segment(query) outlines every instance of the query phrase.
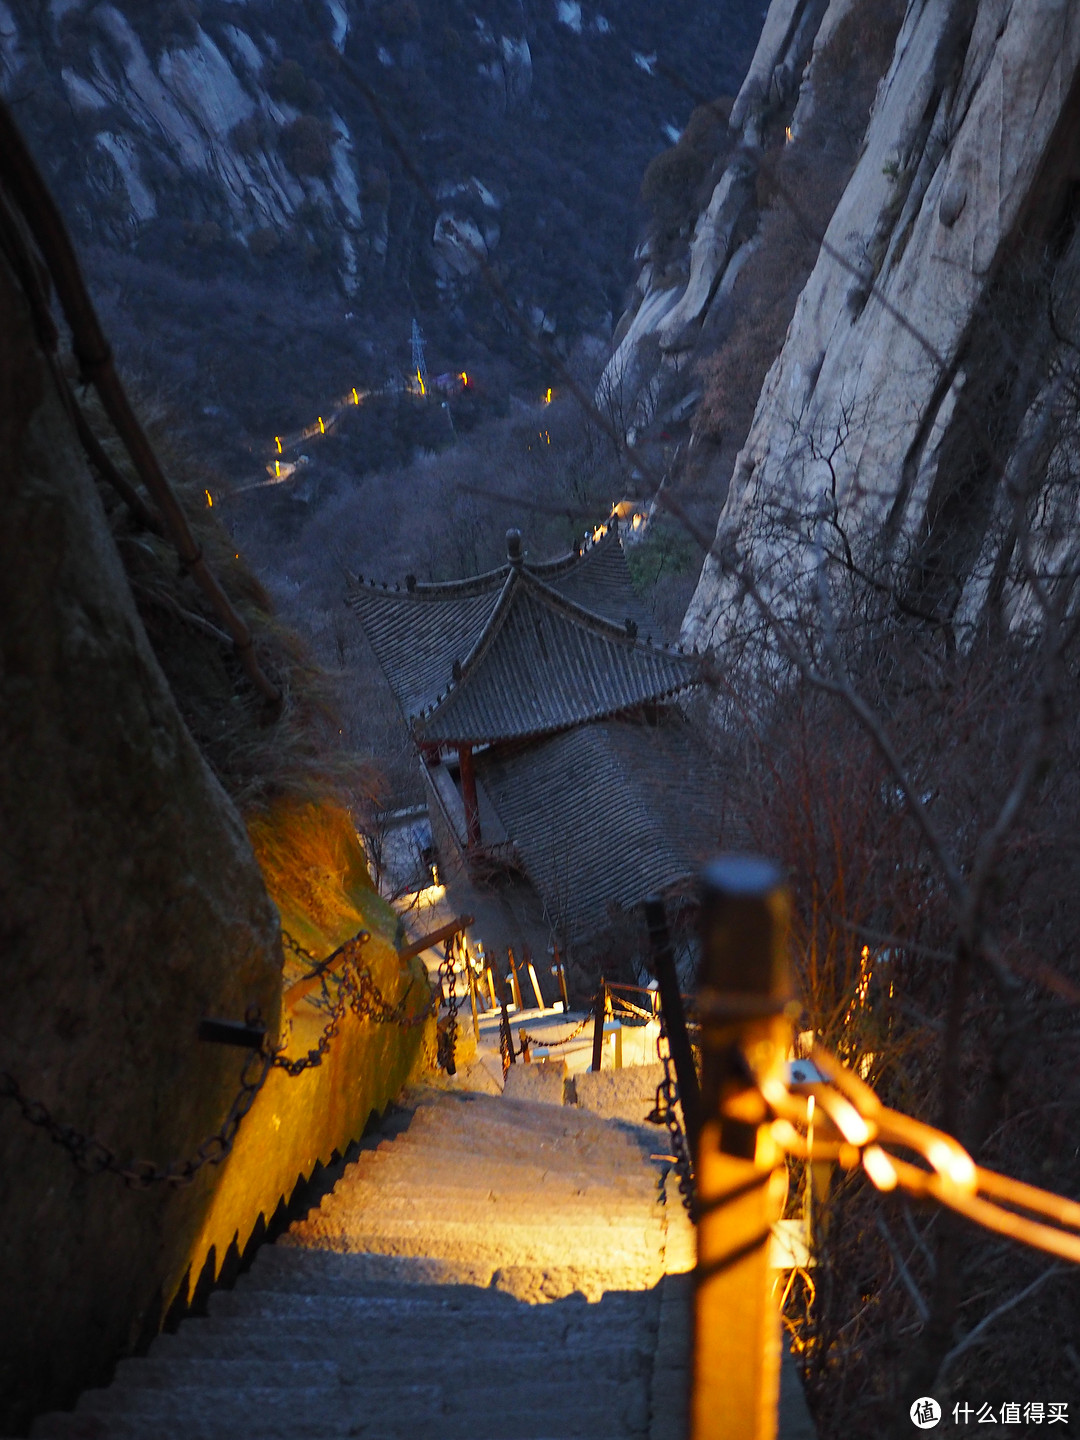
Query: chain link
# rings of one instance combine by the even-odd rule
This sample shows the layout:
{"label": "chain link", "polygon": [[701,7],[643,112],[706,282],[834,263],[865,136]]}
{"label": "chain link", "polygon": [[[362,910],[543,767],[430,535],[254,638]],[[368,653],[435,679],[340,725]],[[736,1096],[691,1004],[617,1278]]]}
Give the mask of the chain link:
{"label": "chain link", "polygon": [[[434,994],[412,1015],[406,1014],[412,983],[398,1002],[391,1004],[381,992],[368,967],[359,963],[361,952],[370,936],[362,930],[321,962],[283,931],[284,947],[313,967],[311,974],[322,976],[322,1002],[329,1007],[329,1017],[316,1045],[302,1056],[289,1060],[278,1046],[251,1050],[242,1071],[239,1089],[220,1128],[200,1144],[192,1156],[163,1168],[143,1159],[122,1163],[113,1149],[102,1141],[56,1119],[44,1103],[27,1097],[13,1074],[0,1070],[0,1098],[13,1100],[29,1124],[44,1131],[55,1144],[65,1149],[78,1169],[87,1174],[115,1173],[131,1188],[146,1189],[158,1183],[178,1188],[191,1184],[204,1165],[218,1165],[230,1154],[238,1131],[273,1068],[293,1078],[322,1063],[340,1029],[346,1010],[375,1024],[393,1024],[410,1031],[438,1014],[438,996]],[[447,1027],[449,1070],[452,1074],[457,1007],[450,945],[442,969],[449,967],[448,980],[450,1019]],[[330,986],[338,988],[331,1005]],[[340,967],[331,971],[328,966],[341,960]],[[443,1039],[440,1035],[440,1063],[443,1058]]]}
{"label": "chain link", "polygon": [[43,1102],[29,1099],[23,1092],[15,1077],[6,1071],[0,1071],[0,1096],[14,1101],[27,1121],[45,1132],[54,1143],[66,1150],[78,1169],[89,1176],[109,1172],[120,1177],[129,1188],[146,1189],[158,1183],[178,1188],[190,1185],[204,1165],[219,1165],[230,1153],[241,1122],[250,1110],[272,1067],[274,1055],[271,1051],[252,1051],[245,1062],[239,1089],[219,1130],[202,1142],[193,1156],[164,1168],[147,1161],[138,1159],[122,1164],[112,1148],[101,1141],[57,1120]]}
{"label": "chain link", "polygon": [[455,1051],[458,1025],[457,1016],[459,1004],[456,993],[456,945],[453,937],[444,946],[444,959],[439,967],[440,985],[444,989],[447,999],[448,1016],[445,1028],[439,1030],[437,1037],[437,1059],[440,1066],[450,1075],[456,1074]]}
{"label": "chain link", "polygon": [[663,1066],[664,1076],[657,1088],[654,1110],[648,1118],[651,1123],[662,1124],[667,1127],[672,1153],[676,1156],[674,1168],[678,1177],[679,1189],[683,1204],[692,1221],[695,1217],[694,1173],[688,1145],[677,1112],[679,1096],[677,1081],[673,1072],[673,1063],[667,1039],[666,1025],[661,1014],[661,1023],[657,1038],[657,1057]]}
{"label": "chain link", "polygon": [[551,1040],[544,1037],[534,1035],[522,1029],[519,1032],[522,1042],[527,1045],[551,1049],[559,1047],[570,1043],[580,1035],[593,1018],[591,1014],[586,1014],[579,1024],[567,1035],[557,1040]]}

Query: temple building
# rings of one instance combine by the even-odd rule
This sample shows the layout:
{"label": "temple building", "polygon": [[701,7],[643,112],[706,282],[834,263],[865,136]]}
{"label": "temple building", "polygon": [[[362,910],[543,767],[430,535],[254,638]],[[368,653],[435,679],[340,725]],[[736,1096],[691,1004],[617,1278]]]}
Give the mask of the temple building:
{"label": "temple building", "polygon": [[393,689],[419,752],[437,849],[444,866],[465,863],[472,874],[495,879],[500,871],[522,873],[540,895],[554,937],[571,949],[588,946],[649,894],[683,888],[717,843],[716,777],[713,759],[678,704],[700,681],[699,659],[654,641],[655,623],[634,593],[616,523],[595,541],[551,562],[526,561],[519,531],[507,532],[507,563],[473,579],[424,585],[409,576],[403,589],[359,581],[347,596]]}

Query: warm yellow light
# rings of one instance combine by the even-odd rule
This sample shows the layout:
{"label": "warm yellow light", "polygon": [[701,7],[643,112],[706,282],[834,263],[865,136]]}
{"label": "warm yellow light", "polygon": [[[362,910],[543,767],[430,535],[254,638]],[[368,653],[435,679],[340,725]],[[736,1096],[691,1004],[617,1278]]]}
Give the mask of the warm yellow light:
{"label": "warm yellow light", "polygon": [[930,1142],[926,1152],[927,1158],[936,1170],[959,1188],[970,1193],[975,1193],[977,1186],[976,1169],[970,1157],[958,1146],[954,1148],[943,1141],[935,1139]]}
{"label": "warm yellow light", "polygon": [[422,396],[426,394],[426,390],[424,384],[422,376],[419,370],[417,372],[417,380],[420,388],[420,392]]}
{"label": "warm yellow light", "polygon": [[823,1103],[845,1139],[854,1146],[861,1147],[871,1139],[872,1133],[866,1122],[854,1107],[840,1095],[833,1093]]}
{"label": "warm yellow light", "polygon": [[275,461],[275,473],[276,477],[280,477],[281,469],[280,465],[280,461]]}
{"label": "warm yellow light", "polygon": [[277,450],[279,454],[283,453],[282,448],[282,443],[281,438],[276,436],[275,439]]}
{"label": "warm yellow light", "polygon": [[354,386],[352,393],[355,405],[359,405],[359,398],[358,393],[356,388]]}
{"label": "warm yellow light", "polygon": [[460,372],[460,378],[464,386],[468,386],[469,382],[468,376],[466,372]]}
{"label": "warm yellow light", "polygon": [[325,427],[324,422],[321,416],[318,419],[319,428],[321,433],[325,434]]}
{"label": "warm yellow light", "polygon": [[787,126],[785,129],[785,136],[786,142],[790,143],[793,139],[793,132],[791,126]]}
{"label": "warm yellow light", "polygon": [[898,1181],[897,1171],[888,1156],[879,1146],[871,1145],[864,1150],[862,1158],[865,1171],[877,1189],[881,1191],[889,1191],[896,1188]]}
{"label": "warm yellow light", "polygon": [[204,491],[206,495],[208,507],[212,507],[213,503],[213,499],[208,489]]}
{"label": "warm yellow light", "polygon": [[545,404],[550,404],[552,399],[552,388],[548,386],[546,393],[545,400]]}
{"label": "warm yellow light", "polygon": [[437,883],[416,892],[415,899],[419,906],[431,906],[440,902],[445,896],[445,886]]}
{"label": "warm yellow light", "polygon": [[639,513],[635,513],[632,519],[632,528],[636,531],[641,527],[644,517]]}
{"label": "warm yellow light", "polygon": [[595,543],[604,538],[607,533],[607,526],[603,524],[596,527],[592,532],[591,539]]}

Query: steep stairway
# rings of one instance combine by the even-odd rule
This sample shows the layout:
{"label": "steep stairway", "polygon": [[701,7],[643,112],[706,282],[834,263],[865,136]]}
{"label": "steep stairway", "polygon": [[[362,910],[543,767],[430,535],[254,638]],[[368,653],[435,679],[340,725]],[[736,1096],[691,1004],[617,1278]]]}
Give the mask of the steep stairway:
{"label": "steep stairway", "polygon": [[664,1132],[604,1119],[574,1106],[540,1104],[472,1093],[426,1091],[413,1095],[394,1135],[363,1151],[317,1208],[259,1256],[233,1290],[212,1294],[207,1317],[191,1318],[155,1340],[147,1357],[121,1362],[112,1386],[84,1393],[74,1413],[41,1417],[33,1436],[110,1440],[267,1440],[353,1436],[391,1440],[676,1440],[686,1337],[664,1321],[685,1309],[685,1295],[672,1290],[692,1262],[693,1237],[663,1160],[650,1159]]}

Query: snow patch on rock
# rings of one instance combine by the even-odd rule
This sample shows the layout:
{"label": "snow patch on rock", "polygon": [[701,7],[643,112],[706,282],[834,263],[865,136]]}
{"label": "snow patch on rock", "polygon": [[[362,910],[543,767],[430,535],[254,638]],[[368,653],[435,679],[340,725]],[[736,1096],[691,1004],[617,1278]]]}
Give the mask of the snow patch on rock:
{"label": "snow patch on rock", "polygon": [[557,0],[556,9],[556,16],[558,23],[565,25],[578,35],[582,32],[582,18],[581,5],[574,0]]}

